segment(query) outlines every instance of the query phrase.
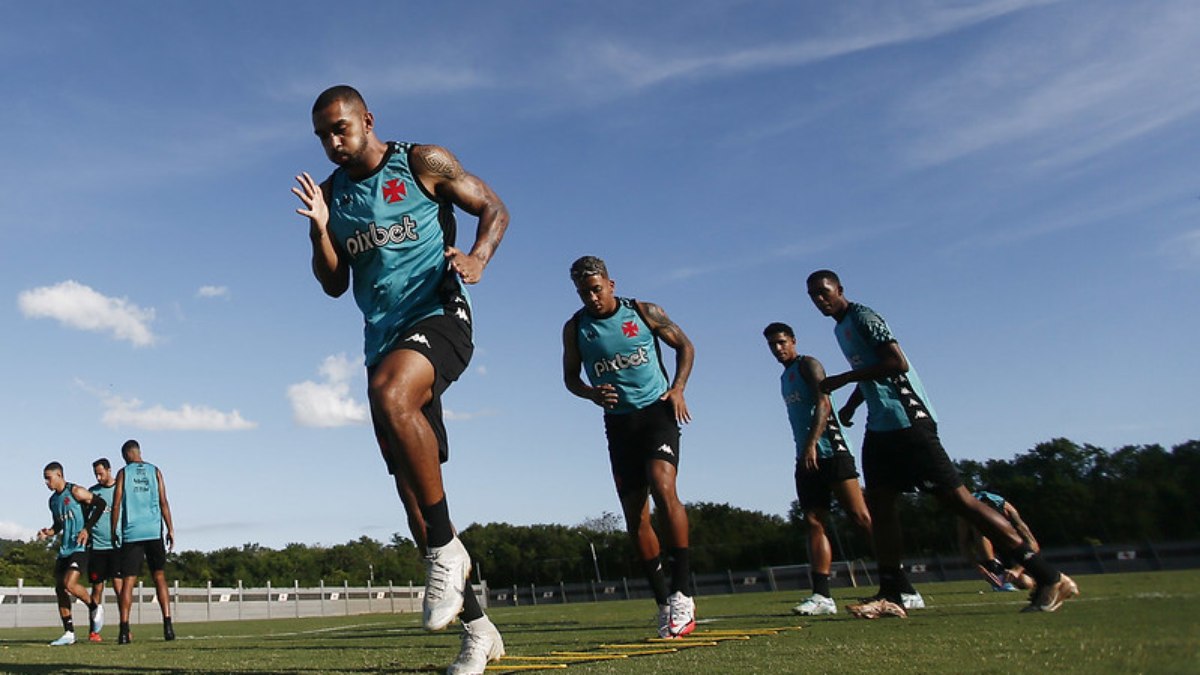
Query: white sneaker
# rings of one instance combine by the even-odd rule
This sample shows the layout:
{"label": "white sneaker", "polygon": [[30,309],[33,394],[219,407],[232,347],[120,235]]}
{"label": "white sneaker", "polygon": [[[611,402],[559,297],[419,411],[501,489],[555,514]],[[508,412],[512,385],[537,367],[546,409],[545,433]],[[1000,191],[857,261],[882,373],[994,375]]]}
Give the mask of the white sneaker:
{"label": "white sneaker", "polygon": [[461,612],[464,601],[464,589],[470,570],[471,561],[469,555],[459,539],[455,537],[445,546],[431,548],[426,560],[426,581],[423,604],[423,625],[428,630],[442,630]]}
{"label": "white sneaker", "polygon": [[100,633],[104,625],[104,610],[103,605],[98,605],[93,613],[90,613],[90,621],[91,627],[90,632],[95,633]]}
{"label": "white sneaker", "polygon": [[695,629],[695,603],[693,599],[676,590],[668,599],[670,613],[668,630],[671,637],[682,637],[687,635]]}
{"label": "white sneaker", "polygon": [[911,594],[903,593],[901,594],[902,604],[906,610],[917,609],[925,609],[926,606],[923,598],[919,592],[915,592]]}
{"label": "white sneaker", "polygon": [[799,604],[792,608],[793,613],[804,616],[832,615],[837,613],[837,606],[832,598],[819,594],[815,593]]}
{"label": "white sneaker", "polygon": [[504,645],[501,635],[492,622],[485,616],[463,624],[462,646],[459,655],[447,670],[447,675],[481,675],[485,672],[487,664],[505,655]]}
{"label": "white sneaker", "polygon": [[658,634],[659,638],[671,638],[670,627],[670,620],[671,614],[669,605],[658,605],[658,612],[657,620],[658,628]]}
{"label": "white sneaker", "polygon": [[76,642],[75,634],[71,631],[65,631],[62,636],[49,644],[51,646],[62,646],[71,645]]}

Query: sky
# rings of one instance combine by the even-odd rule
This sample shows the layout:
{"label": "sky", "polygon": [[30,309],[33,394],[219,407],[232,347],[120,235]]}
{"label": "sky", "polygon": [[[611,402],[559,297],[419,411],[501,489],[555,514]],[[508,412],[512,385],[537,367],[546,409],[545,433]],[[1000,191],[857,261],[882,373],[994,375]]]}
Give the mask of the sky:
{"label": "sky", "polygon": [[[451,514],[458,527],[488,522],[576,524],[620,509],[610,480],[600,409],[567,393],[561,381],[561,326],[579,306],[566,270],[585,253],[605,258],[619,294],[658,303],[696,344],[679,478],[680,497],[784,515],[793,499],[793,447],[774,362],[760,333],[767,322],[786,321],[831,374],[846,370],[829,321],[807,301],[803,280],[816,268],[836,269],[850,297],[886,317],[933,399],[944,444],[953,459],[1009,459],[1057,436],[1106,448],[1196,439],[1200,273],[1200,77],[1200,4],[1180,1],[782,2],[373,2],[37,3],[0,1],[0,86],[4,90],[0,294],[0,466],[0,537],[27,537],[50,522],[41,467],[60,460],[70,481],[91,485],[91,461],[104,455],[120,466],[120,444],[133,437],[165,475],[180,550],[337,543],[408,532],[367,421],[360,313],[350,296],[327,298],[311,275],[307,224],[290,189],[301,170],[323,178],[332,170],[311,129],[311,101],[327,86],[347,82],[363,92],[382,138],[444,145],[502,197],[513,217],[507,235],[473,294],[477,349],[469,370],[445,396],[452,454],[444,472]],[[460,213],[460,245],[470,246],[475,220]],[[861,448],[861,418],[848,435]]]}

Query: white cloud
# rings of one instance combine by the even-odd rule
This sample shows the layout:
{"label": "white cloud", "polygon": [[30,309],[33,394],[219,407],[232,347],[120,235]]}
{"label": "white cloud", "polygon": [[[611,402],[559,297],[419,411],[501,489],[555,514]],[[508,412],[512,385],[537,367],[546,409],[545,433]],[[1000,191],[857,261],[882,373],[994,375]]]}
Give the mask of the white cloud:
{"label": "white cloud", "polygon": [[109,333],[116,339],[128,341],[139,347],[155,344],[156,338],[149,325],[155,318],[155,310],[140,307],[125,298],[110,298],[72,279],[53,286],[40,287],[21,292],[18,296],[18,305],[24,315],[31,318],[51,318],[70,328],[94,332]]}
{"label": "white cloud", "polygon": [[100,421],[111,428],[128,427],[145,430],[231,431],[252,429],[258,427],[257,423],[244,419],[238,410],[223,412],[204,405],[196,406],[186,403],[175,409],[167,409],[160,405],[146,407],[139,399],[127,399],[112,395],[102,397],[106,409]]}
{"label": "white cloud", "polygon": [[7,521],[0,521],[0,539],[27,541],[35,537],[37,532],[35,528],[30,528],[14,523]]}
{"label": "white cloud", "polygon": [[327,357],[318,369],[323,382],[306,381],[288,386],[287,395],[292,407],[294,420],[300,425],[310,427],[335,427],[366,424],[369,420],[368,409],[366,405],[353,399],[350,394],[350,381],[362,368],[343,353]]}
{"label": "white cloud", "polygon": [[230,294],[229,288],[225,286],[218,286],[206,285],[200,287],[197,291],[196,296],[202,298],[228,298]]}
{"label": "white cloud", "polygon": [[495,416],[497,414],[495,410],[487,409],[476,412],[460,412],[448,409],[443,409],[443,418],[448,421],[467,421],[478,418]]}

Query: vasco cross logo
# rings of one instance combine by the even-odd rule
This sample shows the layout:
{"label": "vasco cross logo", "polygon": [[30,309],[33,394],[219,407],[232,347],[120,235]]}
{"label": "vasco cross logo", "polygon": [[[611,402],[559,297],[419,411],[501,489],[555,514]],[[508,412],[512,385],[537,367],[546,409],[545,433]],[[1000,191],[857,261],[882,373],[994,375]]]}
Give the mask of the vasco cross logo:
{"label": "vasco cross logo", "polygon": [[344,241],[345,250],[352,256],[356,257],[361,253],[389,245],[401,244],[407,241],[417,241],[419,237],[417,230],[417,222],[408,215],[404,215],[401,222],[393,224],[387,227],[380,227],[373,223],[368,224],[367,231],[357,230]]}
{"label": "vasco cross logo", "polygon": [[406,185],[402,180],[394,178],[386,181],[383,187],[383,193],[385,201],[390,204],[402,201],[407,195],[407,190]]}

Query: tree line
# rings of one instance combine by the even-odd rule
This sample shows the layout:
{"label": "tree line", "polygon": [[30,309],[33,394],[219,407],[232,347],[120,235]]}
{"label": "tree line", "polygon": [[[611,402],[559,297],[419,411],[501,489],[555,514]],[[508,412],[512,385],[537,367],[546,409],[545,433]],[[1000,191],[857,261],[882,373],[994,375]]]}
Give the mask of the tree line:
{"label": "tree line", "polygon": [[[1167,450],[1160,445],[1130,445],[1112,451],[1060,438],[1040,444],[1010,460],[956,461],[968,489],[987,489],[1012,500],[1044,547],[1200,539],[1200,441],[1192,440]],[[396,533],[386,544],[368,537],[329,547],[292,544],[277,550],[253,543],[206,552],[186,551],[170,554],[167,576],[185,586],[235,586],[240,579],[245,586],[291,586],[295,580],[304,586],[352,584],[423,583],[425,566],[413,540]],[[556,583],[641,577],[619,515],[606,513],[574,526],[555,524],[516,526],[504,523],[473,524],[459,532],[481,576],[494,586]],[[691,568],[698,574],[807,562],[802,514],[794,501],[786,516],[768,514],[722,503],[688,503],[691,532]],[[907,553],[957,555],[955,523],[929,498],[910,494],[901,503]],[[55,548],[47,543],[0,540],[0,585],[14,585],[19,577],[28,585],[51,586]],[[836,508],[833,517],[834,553],[839,559],[871,558],[870,544]]]}

